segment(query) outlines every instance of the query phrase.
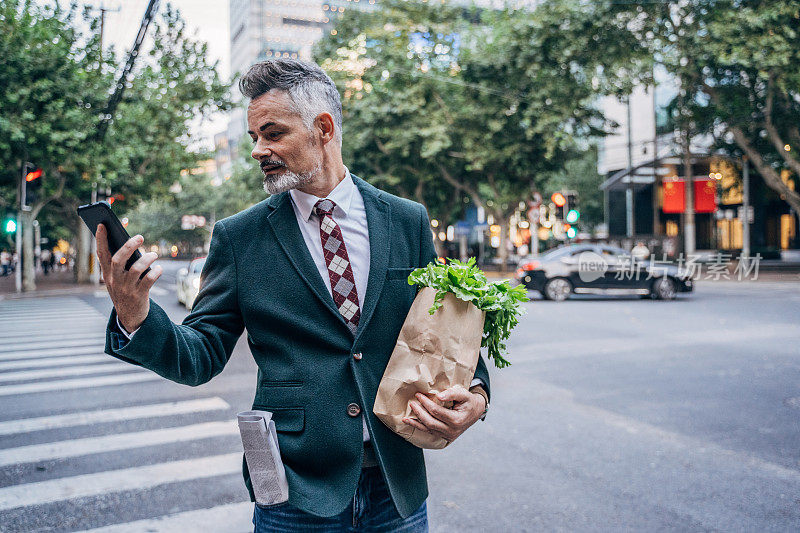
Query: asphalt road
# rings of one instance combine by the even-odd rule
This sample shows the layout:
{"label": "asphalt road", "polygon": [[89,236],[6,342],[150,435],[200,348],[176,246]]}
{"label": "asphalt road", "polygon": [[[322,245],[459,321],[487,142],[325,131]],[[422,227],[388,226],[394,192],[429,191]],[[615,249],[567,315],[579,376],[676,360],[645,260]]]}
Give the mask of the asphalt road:
{"label": "asphalt road", "polygon": [[[671,302],[585,296],[559,304],[534,299],[509,343],[511,367],[492,371],[492,402],[489,415],[445,450],[426,452],[430,485],[429,512],[432,531],[797,531],[800,524],[800,283],[700,282],[696,292]],[[101,531],[247,531],[253,511],[239,473],[241,445],[233,423],[236,412],[250,407],[257,373],[243,336],[225,370],[209,383],[195,388],[174,384],[151,373],[102,355],[102,334],[111,304],[102,291],[92,295],[3,302],[0,306],[0,531],[76,531],[121,524]],[[152,296],[178,323],[187,312],[176,304],[174,274],[185,263],[163,261],[165,270]],[[131,406],[142,406],[141,413],[132,418]],[[110,378],[135,381],[101,384]]]}

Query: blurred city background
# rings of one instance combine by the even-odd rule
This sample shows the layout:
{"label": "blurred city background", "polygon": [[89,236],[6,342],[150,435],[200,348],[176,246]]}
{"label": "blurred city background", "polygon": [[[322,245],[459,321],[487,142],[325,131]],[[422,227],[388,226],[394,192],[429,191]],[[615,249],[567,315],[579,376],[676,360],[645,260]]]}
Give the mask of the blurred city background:
{"label": "blurred city background", "polygon": [[192,306],[214,223],[264,199],[261,173],[253,159],[237,77],[256,61],[278,57],[314,60],[334,79],[343,98],[343,160],[350,170],[378,187],[425,204],[440,257],[474,258],[490,276],[527,284],[532,301],[510,343],[512,367],[494,373],[490,416],[445,450],[428,454],[432,531],[645,530],[797,530],[800,525],[800,235],[800,2],[769,0],[526,0],[506,2],[363,0],[115,0],[82,2],[5,0],[0,7],[0,478],[0,531],[247,531],[253,511],[240,477],[241,447],[233,418],[249,406],[257,371],[243,339],[221,377],[192,390],[103,355],[103,332],[111,304],[101,281],[91,232],[77,215],[78,206],[105,199],[131,234],[144,235],[144,249],[158,252],[165,272],[150,294],[179,323]]}

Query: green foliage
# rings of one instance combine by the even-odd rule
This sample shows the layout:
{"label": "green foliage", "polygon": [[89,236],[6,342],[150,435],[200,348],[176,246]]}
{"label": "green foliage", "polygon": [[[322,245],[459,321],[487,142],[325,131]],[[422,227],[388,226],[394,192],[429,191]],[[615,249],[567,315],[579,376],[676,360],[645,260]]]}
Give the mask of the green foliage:
{"label": "green foliage", "polygon": [[205,155],[191,148],[190,124],[215,111],[229,108],[227,89],[207,55],[207,45],[191,38],[179,13],[168,4],[150,29],[153,44],[148,54],[140,56],[105,139],[97,141],[95,132],[125,56],[100,50],[99,23],[88,8],[81,14],[75,6],[63,10],[57,1],[47,6],[23,0],[10,0],[0,3],[0,57],[4,57],[0,77],[0,204],[13,204],[21,161],[31,161],[44,169],[42,198],[34,208],[34,214],[44,207],[55,210],[71,232],[78,228],[75,206],[89,202],[93,181],[125,196],[115,207],[124,210],[153,195],[165,196],[182,169],[193,167]]}
{"label": "green foliage", "polygon": [[432,315],[442,306],[443,300],[447,293],[452,293],[460,300],[472,303],[479,309],[486,312],[481,346],[488,347],[488,356],[498,368],[503,368],[511,364],[502,356],[506,349],[505,341],[510,335],[511,331],[518,323],[518,317],[525,313],[520,303],[528,302],[527,291],[524,286],[511,287],[508,280],[490,283],[483,272],[475,265],[475,258],[470,258],[466,263],[451,258],[446,265],[434,261],[424,267],[416,269],[409,275],[408,284],[435,288],[436,292],[433,305],[428,311]]}
{"label": "green foliage", "polygon": [[600,135],[611,128],[595,105],[599,94],[624,92],[637,80],[649,76],[652,58],[634,46],[636,42],[629,27],[632,18],[622,16],[600,28],[593,3],[565,0],[546,1],[534,11],[509,9],[491,10],[397,0],[387,0],[376,10],[363,13],[353,9],[336,21],[336,35],[326,35],[315,47],[315,59],[335,80],[343,96],[345,160],[352,161],[352,170],[399,194],[425,203],[433,217],[447,223],[460,213],[465,197],[486,210],[501,227],[522,201],[545,189],[551,176],[577,157],[576,137]]}
{"label": "green foliage", "polygon": [[[797,190],[800,161],[796,147],[800,147],[800,68],[800,0],[705,0],[688,2],[667,1],[636,4],[598,2],[602,7],[601,24],[618,17],[638,20],[632,32],[637,41],[632,49],[648,52],[680,83],[680,90],[672,105],[675,126],[691,135],[706,134],[716,138],[716,146],[734,157],[747,155],[767,185],[783,196],[796,212],[800,212],[800,194]],[[791,187],[779,175],[784,168],[794,172],[795,186]],[[783,148],[787,143],[794,149],[788,151]]]}

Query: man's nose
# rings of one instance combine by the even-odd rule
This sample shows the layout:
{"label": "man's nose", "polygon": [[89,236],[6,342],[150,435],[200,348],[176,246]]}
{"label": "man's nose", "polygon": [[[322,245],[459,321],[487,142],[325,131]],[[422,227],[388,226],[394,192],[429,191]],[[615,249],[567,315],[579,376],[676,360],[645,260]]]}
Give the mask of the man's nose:
{"label": "man's nose", "polygon": [[251,157],[257,160],[261,160],[262,158],[271,156],[272,152],[266,144],[260,140],[258,140],[251,153]]}

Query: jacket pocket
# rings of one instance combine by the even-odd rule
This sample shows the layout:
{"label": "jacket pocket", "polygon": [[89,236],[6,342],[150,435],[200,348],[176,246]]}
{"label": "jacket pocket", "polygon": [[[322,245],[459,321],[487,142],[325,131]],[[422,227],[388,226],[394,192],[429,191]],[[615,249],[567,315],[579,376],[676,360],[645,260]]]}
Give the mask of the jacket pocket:
{"label": "jacket pocket", "polygon": [[305,409],[301,407],[284,408],[282,407],[272,407],[264,405],[253,405],[253,409],[266,411],[272,413],[272,418],[275,424],[276,431],[289,433],[294,432],[300,432],[304,430],[305,416]]}

